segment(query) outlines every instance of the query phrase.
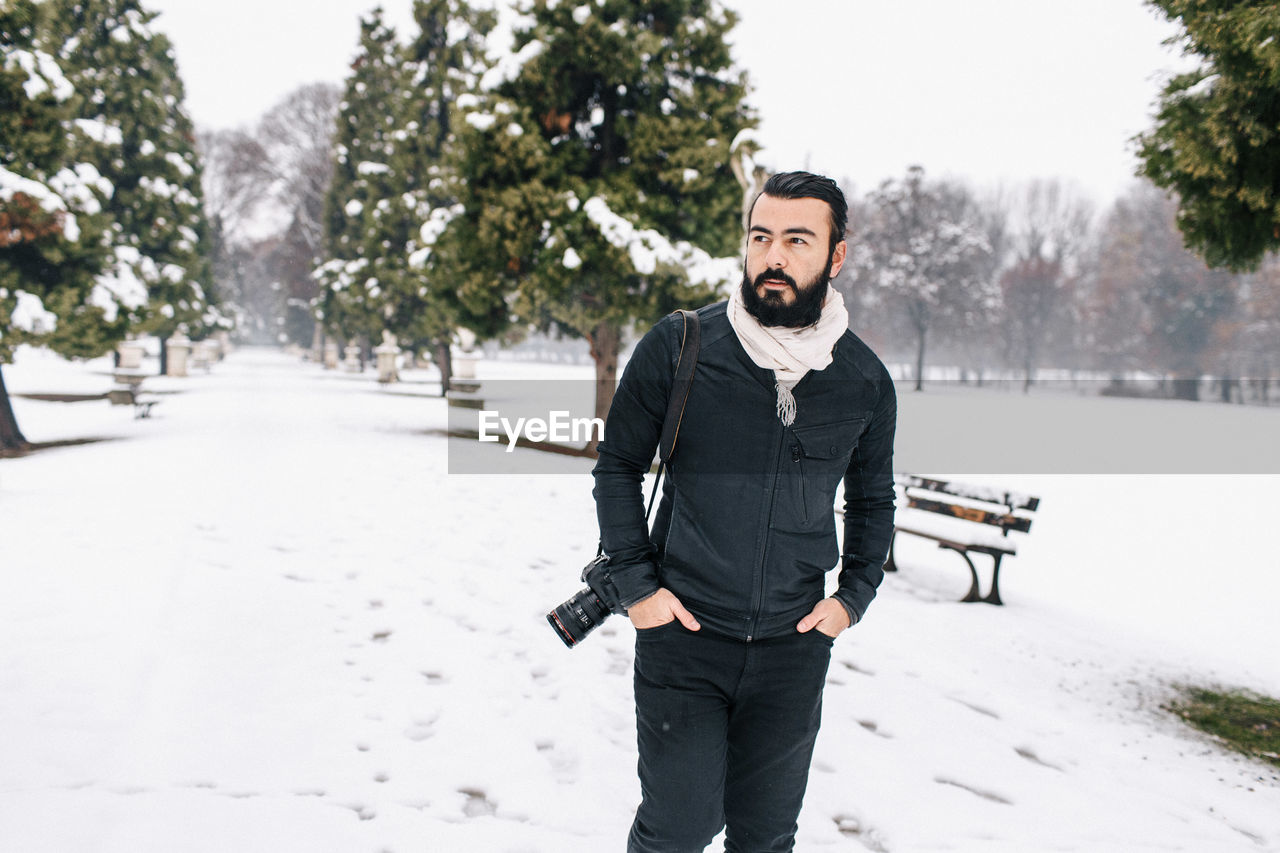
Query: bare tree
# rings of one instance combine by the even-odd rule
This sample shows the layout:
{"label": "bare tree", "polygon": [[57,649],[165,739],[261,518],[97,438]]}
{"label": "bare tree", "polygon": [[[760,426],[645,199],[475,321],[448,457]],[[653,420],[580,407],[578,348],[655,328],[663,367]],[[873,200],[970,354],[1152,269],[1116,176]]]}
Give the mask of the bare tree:
{"label": "bare tree", "polygon": [[987,264],[992,252],[976,205],[968,191],[960,185],[926,181],[922,167],[912,166],[904,179],[886,181],[868,199],[870,208],[865,231],[853,257],[863,279],[876,283],[889,301],[905,314],[916,340],[916,390],[921,390],[928,334],[938,325],[962,326],[981,310],[989,310],[995,298]]}
{"label": "bare tree", "polygon": [[239,243],[249,237],[247,231],[260,207],[268,200],[267,188],[274,172],[269,166],[267,153],[259,139],[243,129],[223,130],[202,129],[198,134],[197,144],[202,156],[204,167],[202,176],[206,210],[210,220],[219,220],[224,239]]}
{"label": "bare tree", "polygon": [[1013,216],[1015,224],[1011,234],[1012,265],[1000,279],[1003,299],[1002,325],[1009,354],[1024,372],[1024,391],[1030,388],[1042,351],[1054,339],[1063,340],[1073,305],[1070,291],[1079,278],[1082,257],[1089,244],[1092,206],[1056,180],[1030,182],[1016,199]]}
{"label": "bare tree", "polygon": [[1099,294],[1109,294],[1119,307],[1100,306],[1097,311],[1119,310],[1136,319],[1140,333],[1138,361],[1151,369],[1172,374],[1172,397],[1191,400],[1198,399],[1198,383],[1214,338],[1216,324],[1230,316],[1236,302],[1240,278],[1220,270],[1210,270],[1201,259],[1187,250],[1175,223],[1177,202],[1152,184],[1143,181],[1115,203],[1107,219],[1100,255]]}
{"label": "bare tree", "polygon": [[315,259],[321,255],[323,246],[325,197],[333,172],[333,141],[340,98],[340,87],[326,83],[314,83],[300,87],[285,97],[264,116],[256,129],[255,137],[265,152],[272,198],[288,215],[291,221],[290,230],[294,230]]}

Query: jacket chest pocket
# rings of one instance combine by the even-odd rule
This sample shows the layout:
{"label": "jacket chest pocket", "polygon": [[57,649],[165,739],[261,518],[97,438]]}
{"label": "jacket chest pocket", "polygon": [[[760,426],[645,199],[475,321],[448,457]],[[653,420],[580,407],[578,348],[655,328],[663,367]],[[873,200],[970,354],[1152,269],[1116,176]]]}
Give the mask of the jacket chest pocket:
{"label": "jacket chest pocket", "polygon": [[773,527],[804,531],[823,531],[834,524],[834,508],[835,490],[847,469],[865,422],[862,417],[825,424],[793,428],[786,436],[778,486],[781,493],[776,497]]}

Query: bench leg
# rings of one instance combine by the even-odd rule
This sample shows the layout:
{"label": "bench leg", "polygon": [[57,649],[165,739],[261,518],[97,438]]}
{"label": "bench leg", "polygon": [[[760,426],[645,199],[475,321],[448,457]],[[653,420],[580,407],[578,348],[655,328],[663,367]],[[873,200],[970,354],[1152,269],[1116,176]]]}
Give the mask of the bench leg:
{"label": "bench leg", "polygon": [[993,605],[1002,606],[1003,602],[1000,596],[998,583],[1002,557],[1002,553],[997,553],[993,555],[993,570],[991,588],[989,594],[981,600]]}
{"label": "bench leg", "polygon": [[984,600],[980,594],[980,590],[978,576],[974,563],[964,550],[943,543],[939,543],[939,548],[951,550],[960,555],[967,565],[971,574],[971,586],[965,597],[960,600],[963,602],[976,602]]}

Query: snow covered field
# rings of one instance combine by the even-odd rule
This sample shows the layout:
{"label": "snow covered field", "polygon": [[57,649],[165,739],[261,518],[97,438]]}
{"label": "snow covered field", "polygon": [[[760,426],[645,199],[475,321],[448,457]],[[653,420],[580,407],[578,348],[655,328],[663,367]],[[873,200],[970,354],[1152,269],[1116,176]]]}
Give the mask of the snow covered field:
{"label": "snow covered field", "polygon": [[[577,572],[595,549],[588,460],[558,459],[562,475],[450,476],[446,410],[428,371],[384,390],[368,375],[327,372],[272,351],[241,350],[206,375],[146,381],[164,399],[150,419],[134,421],[128,407],[14,400],[20,424],[32,442],[92,436],[111,440],[0,461],[0,850],[24,853],[499,851],[620,851],[638,797],[630,694],[632,629],[615,617],[572,652],[553,636],[542,615],[578,588]],[[937,452],[979,412],[997,424],[1048,423],[1063,442],[1101,422],[1179,445],[1226,421],[1235,436],[1216,474],[1190,474],[1173,462],[1118,475],[1008,472],[984,480],[1043,497],[1039,518],[1001,578],[1006,608],[956,604],[967,578],[956,557],[927,547],[901,548],[902,573],[888,578],[865,621],[836,642],[799,851],[1280,851],[1280,772],[1236,758],[1160,710],[1176,682],[1242,686],[1280,695],[1280,574],[1271,537],[1280,503],[1279,410],[950,389],[902,396],[898,468],[938,474]],[[104,392],[110,384],[104,361],[75,365],[27,350],[4,372],[11,392]],[[481,377],[589,379],[591,369],[482,361]],[[489,445],[495,460],[546,455]],[[1268,475],[1238,475],[1243,458]]]}

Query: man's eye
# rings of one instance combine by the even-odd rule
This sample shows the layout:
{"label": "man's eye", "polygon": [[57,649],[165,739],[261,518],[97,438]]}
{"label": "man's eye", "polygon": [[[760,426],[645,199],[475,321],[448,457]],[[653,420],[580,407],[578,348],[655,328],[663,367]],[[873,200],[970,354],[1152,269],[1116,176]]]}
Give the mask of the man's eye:
{"label": "man's eye", "polygon": [[807,242],[803,238],[797,237],[792,237],[790,243],[797,245],[803,245]]}

